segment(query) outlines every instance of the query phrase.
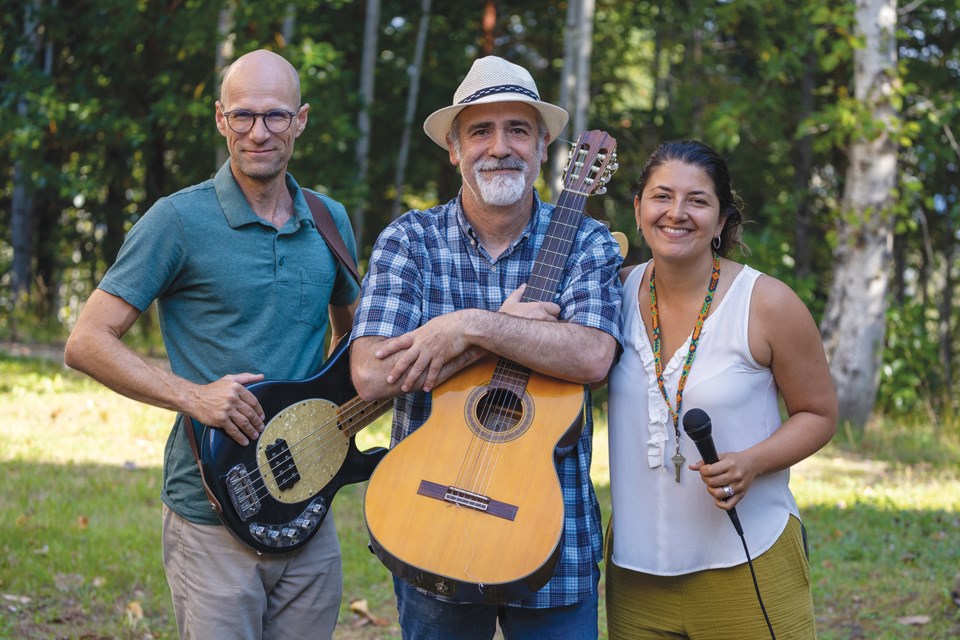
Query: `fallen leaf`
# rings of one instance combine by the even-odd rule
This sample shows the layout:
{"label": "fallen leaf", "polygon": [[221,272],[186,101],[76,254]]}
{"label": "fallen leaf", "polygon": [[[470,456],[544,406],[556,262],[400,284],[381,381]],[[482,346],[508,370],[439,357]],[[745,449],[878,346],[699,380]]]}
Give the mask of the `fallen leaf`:
{"label": "fallen leaf", "polygon": [[137,601],[131,601],[126,607],[127,618],[129,626],[135,626],[142,620],[144,616],[141,604]]}
{"label": "fallen leaf", "polygon": [[375,626],[389,626],[389,621],[375,615],[369,611],[367,599],[352,599],[349,604],[349,610],[359,618],[354,623],[354,627],[364,626],[371,623]]}
{"label": "fallen leaf", "polygon": [[77,525],[80,530],[86,530],[89,525],[89,518],[83,515],[77,516]]}
{"label": "fallen leaf", "polygon": [[905,625],[916,626],[924,625],[930,622],[930,616],[926,615],[917,615],[915,616],[910,616],[902,617],[897,619],[898,623]]}
{"label": "fallen leaf", "polygon": [[24,605],[31,603],[31,598],[25,596],[21,596],[10,594],[3,594],[2,598],[6,601]]}

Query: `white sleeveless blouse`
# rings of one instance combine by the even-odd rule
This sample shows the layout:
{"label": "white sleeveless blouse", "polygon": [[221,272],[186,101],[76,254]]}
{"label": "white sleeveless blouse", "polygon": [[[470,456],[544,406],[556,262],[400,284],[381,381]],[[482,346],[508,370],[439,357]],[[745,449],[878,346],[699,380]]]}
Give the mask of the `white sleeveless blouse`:
{"label": "white sleeveless blouse", "polygon": [[[683,431],[682,416],[691,408],[701,408],[711,417],[713,438],[719,454],[747,449],[771,436],[781,425],[777,391],[771,370],[755,362],[748,343],[750,300],[759,272],[745,265],[706,321],[682,398],[680,451],[687,460],[682,466],[680,483],[675,483],[675,435],[672,419],[657,384],[653,351],[638,308],[638,290],[646,265],[640,265],[631,272],[624,286],[622,325],[624,352],[609,378],[609,454],[614,534],[613,562],[620,567],[656,575],[679,575],[706,569],[729,567],[747,562],[742,544],[726,512],[716,507],[698,473],[686,467],[702,457]],[[789,469],[758,477],[736,508],[752,558],[768,550],[783,531],[791,514],[800,516],[789,486]],[[690,337],[663,365],[667,392],[672,405],[690,341]]]}

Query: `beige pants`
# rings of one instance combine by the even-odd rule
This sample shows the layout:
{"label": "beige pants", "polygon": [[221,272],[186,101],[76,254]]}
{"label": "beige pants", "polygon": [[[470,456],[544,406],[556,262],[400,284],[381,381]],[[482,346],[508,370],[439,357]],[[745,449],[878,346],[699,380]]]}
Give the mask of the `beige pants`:
{"label": "beige pants", "polygon": [[340,549],[331,512],[310,542],[294,552],[274,555],[259,555],[236,541],[223,526],[192,524],[164,506],[163,511],[163,559],[180,635],[183,640],[267,640],[299,638],[328,639],[332,637],[339,610],[342,592],[342,571]]}

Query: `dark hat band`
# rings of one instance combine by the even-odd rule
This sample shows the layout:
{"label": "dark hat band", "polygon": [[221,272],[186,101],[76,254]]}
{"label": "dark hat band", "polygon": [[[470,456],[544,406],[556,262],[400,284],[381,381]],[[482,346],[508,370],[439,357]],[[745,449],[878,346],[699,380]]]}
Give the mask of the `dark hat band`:
{"label": "dark hat band", "polygon": [[466,104],[487,96],[500,93],[518,93],[526,96],[536,101],[540,100],[539,96],[534,92],[521,86],[515,85],[499,85],[482,89],[461,100],[458,104]]}

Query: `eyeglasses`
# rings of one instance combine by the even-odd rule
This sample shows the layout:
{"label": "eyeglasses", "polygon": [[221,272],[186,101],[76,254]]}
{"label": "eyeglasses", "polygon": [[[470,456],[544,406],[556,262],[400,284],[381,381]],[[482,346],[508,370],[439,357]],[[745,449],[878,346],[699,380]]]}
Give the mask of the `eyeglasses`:
{"label": "eyeglasses", "polygon": [[230,129],[239,134],[244,134],[250,131],[254,126],[258,117],[262,119],[267,130],[275,134],[283,133],[288,130],[296,113],[283,110],[273,110],[263,113],[257,113],[246,110],[222,111]]}

